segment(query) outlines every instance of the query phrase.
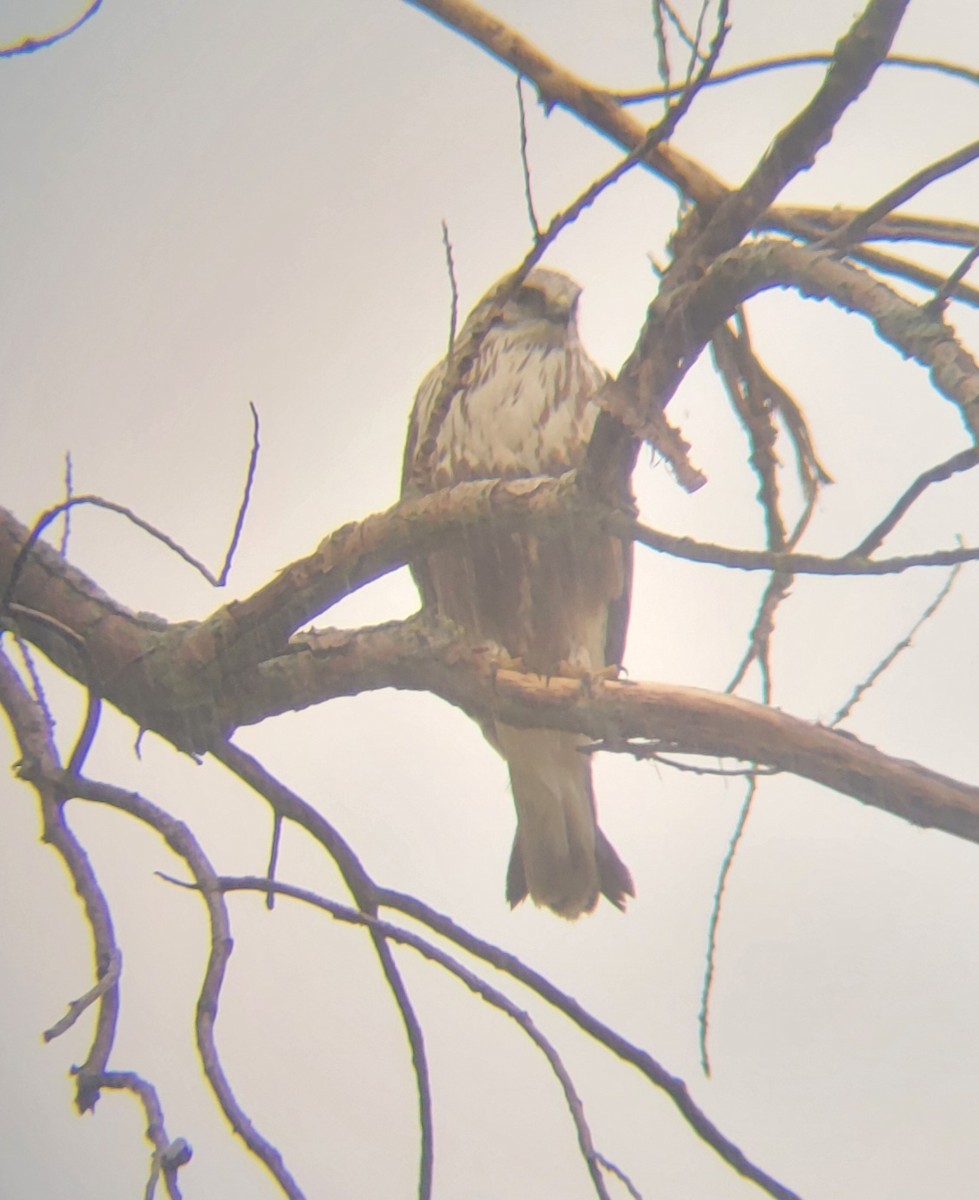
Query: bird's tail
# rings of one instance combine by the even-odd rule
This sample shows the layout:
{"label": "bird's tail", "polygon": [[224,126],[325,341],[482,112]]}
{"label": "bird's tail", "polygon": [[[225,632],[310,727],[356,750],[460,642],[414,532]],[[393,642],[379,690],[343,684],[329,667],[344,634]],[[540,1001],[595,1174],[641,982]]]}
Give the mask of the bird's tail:
{"label": "bird's tail", "polygon": [[577,748],[587,740],[576,734],[550,730],[518,728],[499,724],[494,727],[495,740],[508,763],[518,824],[507,876],[506,898],[513,907],[529,894],[533,901],[571,920],[593,909],[601,892],[621,910],[634,889],[630,873],[597,825],[589,758]]}

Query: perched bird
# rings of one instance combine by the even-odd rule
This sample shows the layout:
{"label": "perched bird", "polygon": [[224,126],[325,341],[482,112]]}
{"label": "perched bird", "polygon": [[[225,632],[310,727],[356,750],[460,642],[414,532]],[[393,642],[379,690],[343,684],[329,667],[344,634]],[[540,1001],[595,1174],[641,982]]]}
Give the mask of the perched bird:
{"label": "perched bird", "polygon": [[[419,387],[410,421],[403,470],[402,495],[424,494],[467,480],[558,475],[581,464],[600,409],[593,399],[607,378],[581,346],[575,323],[580,288],[571,278],[550,269],[534,268],[495,317],[451,399],[443,395],[448,359],[436,366]],[[621,661],[628,615],[631,574],[631,544],[568,523],[542,535],[494,531],[491,526],[477,527],[462,541],[411,564],[425,604],[461,627],[479,644],[491,643],[541,677],[577,670],[587,677]],[[578,749],[589,740],[575,733],[513,726],[487,719],[483,732],[508,763],[517,824],[505,890],[511,908],[526,897],[570,920],[595,908],[600,891],[620,909],[634,892],[631,875],[597,825],[589,757]],[[459,347],[492,310],[492,292],[472,311],[455,344]]]}

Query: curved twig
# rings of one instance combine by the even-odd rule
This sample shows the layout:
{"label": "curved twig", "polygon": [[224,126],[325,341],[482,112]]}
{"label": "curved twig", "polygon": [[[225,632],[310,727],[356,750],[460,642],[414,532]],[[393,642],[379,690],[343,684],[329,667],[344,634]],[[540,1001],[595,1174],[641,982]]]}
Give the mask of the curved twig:
{"label": "curved twig", "polygon": [[99,1080],[104,1072],[114,1043],[119,1013],[118,978],[101,983],[121,960],[109,905],[85,850],[65,821],[63,807],[66,793],[58,781],[62,776],[61,765],[50,727],[41,704],[32,698],[6,656],[0,650],[0,703],[9,716],[22,756],[17,773],[33,785],[39,797],[42,817],[42,837],[61,857],[83,905],[93,940],[97,1001],[95,1028],[90,1048],[83,1064],[75,1069],[77,1109],[81,1112],[91,1111],[98,1098]]}
{"label": "curved twig", "polygon": [[210,948],[196,1008],[195,1029],[200,1060],[211,1088],[232,1129],[240,1136],[250,1151],[269,1171],[289,1200],[303,1200],[303,1192],[285,1165],[278,1149],[259,1133],[237,1100],[220,1060],[214,1037],[214,1028],[224,976],[233,945],[227,909],[217,883],[217,875],[200,845],[185,824],[173,818],[164,810],[138,794],[105,783],[74,777],[64,781],[72,796],[110,807],[129,814],[157,832],[172,850],[189,868],[206,906],[210,928]]}
{"label": "curved twig", "polygon": [[249,404],[253,419],[253,439],[242,499],[239,505],[229,545],[222,567],[216,575],[204,564],[168,535],[141,517],[128,507],[92,494],[70,495],[63,501],[42,512],[35,521],[13,565],[0,601],[0,613],[11,605],[23,567],[44,530],[59,516],[79,506],[92,506],[120,515],[169,549],[195,570],[213,587],[223,587],[226,582],[242,530],[248,506],[259,453],[259,419],[255,405]]}
{"label": "curved twig", "polygon": [[[377,889],[350,845],[327,819],[298,795],[286,787],[257,760],[228,741],[214,749],[214,756],[227,768],[265,799],[272,807],[277,819],[291,819],[303,828],[325,848],[337,866],[360,911],[369,919],[377,914]],[[431,1193],[434,1165],[434,1125],[431,1085],[423,1030],[385,938],[372,931],[372,939],[381,967],[402,1019],[409,1045],[417,1088],[421,1142],[419,1160],[419,1199],[427,1200]],[[266,878],[267,895],[273,895],[280,885]]]}
{"label": "curved twig", "polygon": [[[684,1082],[667,1071],[651,1055],[633,1045],[591,1015],[580,1004],[514,956],[464,930],[459,925],[417,899],[386,889],[380,889],[378,895],[382,904],[412,916],[472,954],[519,981],[570,1017],[579,1027],[637,1069],[670,1097],[689,1125],[705,1143],[711,1146],[731,1167],[779,1200],[798,1200],[796,1194],[751,1162],[716,1126],[692,1098]],[[547,1058],[562,1085],[578,1129],[582,1150],[593,1169],[593,1180],[600,1180],[587,1127],[580,1124],[580,1103],[557,1054],[529,1018],[499,992],[429,942],[410,931],[325,899],[304,889],[276,883],[276,890],[327,911],[337,920],[370,926],[385,938],[409,946],[457,977],[479,996],[517,1020]],[[269,884],[260,877],[223,878],[219,883],[226,889],[263,890]]]}
{"label": "curved twig", "polygon": [[27,36],[18,43],[0,47],[0,58],[8,58],[32,53],[49,47],[70,36],[95,15],[101,6],[103,0],[92,0],[87,9],[69,25],[50,34],[35,36]]}
{"label": "curved twig", "polygon": [[[707,86],[715,87],[749,77],[774,71],[805,66],[824,66],[832,63],[834,52],[812,52],[783,56],[744,64],[714,73]],[[888,54],[881,65],[885,67],[896,67],[935,72],[979,86],[979,72],[963,65],[940,60],[901,55]],[[674,85],[667,87],[622,91],[610,92],[622,104],[637,104],[660,99],[677,93],[683,85]]]}

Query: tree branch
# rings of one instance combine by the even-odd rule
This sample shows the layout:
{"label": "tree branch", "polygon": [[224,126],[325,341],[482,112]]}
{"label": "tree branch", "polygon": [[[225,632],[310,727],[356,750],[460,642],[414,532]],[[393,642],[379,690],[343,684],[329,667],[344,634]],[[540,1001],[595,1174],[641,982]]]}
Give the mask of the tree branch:
{"label": "tree branch", "polygon": [[[795,1193],[750,1161],[741,1149],[727,1138],[695,1102],[683,1080],[669,1073],[653,1056],[629,1042],[591,1014],[547,979],[512,955],[475,936],[411,896],[380,888],[377,897],[386,906],[404,912],[484,961],[522,983],[566,1015],[585,1032],[639,1070],[652,1083],[670,1097],[694,1132],[733,1168],[778,1200],[800,1200]],[[519,1020],[520,1011],[503,994],[418,934],[343,906],[301,888],[276,883],[275,891],[316,906],[347,923],[365,924],[380,937],[411,947],[424,957],[439,964],[488,1002]],[[595,1157],[590,1137],[573,1110],[577,1098],[559,1060],[531,1022],[520,1022],[545,1055],[558,1076],[576,1121],[581,1147],[591,1167]],[[266,890],[268,881],[252,877],[231,877],[220,880],[222,889]]]}
{"label": "tree branch", "polygon": [[[498,18],[468,0],[406,0],[412,5],[430,13],[446,25],[462,34],[533,83],[546,107],[560,106],[577,115],[601,131],[626,150],[636,150],[646,139],[648,130],[618,102],[612,93],[596,87],[568,70]],[[657,146],[649,149],[643,161],[676,186],[686,195],[700,202],[717,203],[726,192],[724,186],[698,164],[672,147]]]}
{"label": "tree branch", "polygon": [[304,703],[386,687],[433,692],[478,719],[491,714],[509,724],[571,730],[630,749],[627,739],[652,739],[659,748],[673,752],[762,763],[809,779],[915,824],[979,842],[979,789],[907,761],[894,758],[852,736],[740,698],[674,684],[587,681],[558,677],[548,679],[501,668],[487,648],[468,648],[443,628],[427,634],[416,620],[349,633],[330,631],[302,636],[305,649],[268,666],[269,672],[286,674],[291,682],[278,688]]}

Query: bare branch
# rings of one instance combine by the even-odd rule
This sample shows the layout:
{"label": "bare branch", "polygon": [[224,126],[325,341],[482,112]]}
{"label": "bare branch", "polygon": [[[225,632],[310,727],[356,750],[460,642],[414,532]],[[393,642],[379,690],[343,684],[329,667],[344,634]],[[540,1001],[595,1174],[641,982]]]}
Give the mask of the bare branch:
{"label": "bare branch", "polygon": [[221,587],[225,584],[240,536],[248,504],[259,452],[259,422],[257,410],[250,404],[253,420],[253,443],[242,500],[239,506],[232,535],[223,565],[218,575],[214,575],[207,567],[166,534],[142,518],[128,507],[94,495],[69,496],[66,500],[46,510],[37,518],[12,567],[3,593],[0,597],[0,613],[10,606],[25,562],[43,532],[59,515],[79,506],[92,506],[121,515],[137,527],[168,548],[205,578],[212,586]]}
{"label": "bare branch", "polygon": [[[864,241],[922,241],[935,244],[969,247],[979,241],[979,224],[969,222],[900,213],[888,213],[864,232]],[[772,224],[770,228],[784,227],[815,241],[821,240],[859,217],[862,210],[834,206],[830,209],[801,206],[785,206],[778,209],[781,225]],[[759,228],[769,227],[763,222]]]}
{"label": "bare branch", "polygon": [[698,1019],[700,1058],[704,1074],[709,1077],[711,1073],[708,1045],[710,1021],[710,1003],[717,951],[717,936],[724,894],[738,848],[741,842],[758,785],[758,776],[753,771],[748,777],[746,793],[733,834],[730,839],[719,873],[708,924],[707,947],[701,994],[701,1004]]}
{"label": "bare branch", "polygon": [[155,1088],[135,1072],[112,1071],[103,1073],[99,1083],[102,1088],[131,1091],[143,1106],[147,1122],[147,1138],[154,1147],[150,1173],[144,1196],[146,1200],[151,1200],[155,1194],[157,1178],[162,1174],[171,1200],[180,1200],[181,1195],[176,1172],[192,1158],[191,1146],[182,1137],[171,1141],[167,1135],[162,1108]]}
{"label": "bare branch", "polygon": [[451,355],[456,336],[458,319],[458,287],[456,278],[453,251],[448,229],[447,223],[443,217],[441,224],[443,244],[451,294],[451,304],[448,343],[447,353]]}
{"label": "bare branch", "polygon": [[979,239],[976,244],[968,251],[959,264],[937,290],[935,294],[925,307],[928,312],[941,312],[950,298],[954,296],[958,296],[962,288],[962,280],[979,257]]}
{"label": "bare branch", "polygon": [[[20,616],[21,629],[58,665],[96,691],[144,727],[159,732],[178,747],[196,753],[219,743],[236,725],[327,698],[326,691],[312,696],[310,680],[321,688],[319,673],[290,658],[288,636],[312,615],[366,583],[475,524],[491,519],[499,530],[546,528],[555,520],[571,518],[684,559],[745,569],[842,576],[895,574],[919,566],[947,566],[979,558],[979,549],[960,548],[879,560],[733,549],[667,534],[636,523],[630,515],[597,501],[572,472],[557,478],[474,482],[405,503],[332,533],[312,556],[289,566],[250,598],[225,606],[203,622],[169,626],[159,619],[127,613],[43,543],[38,543],[23,574],[21,592],[54,615],[37,623]],[[22,526],[0,510],[0,577],[19,556],[26,536]],[[51,620],[71,634],[68,638],[47,628]]]}
{"label": "bare branch", "polygon": [[[979,559],[979,548],[948,549],[882,559],[867,559],[851,553],[836,558],[797,552],[776,553],[733,548],[674,535],[636,523],[632,527],[632,537],[637,543],[684,560],[751,571],[783,570],[787,573],[839,577],[878,576],[900,574],[915,568],[947,567]],[[625,521],[609,519],[603,524],[611,533],[625,528]]]}
{"label": "bare branch", "polygon": [[944,584],[901,641],[895,644],[891,649],[869,674],[853,691],[848,699],[831,720],[830,726],[836,728],[849,716],[853,709],[876,682],[903,652],[911,647],[914,637],[934,615],[947,597],[958,576],[961,567],[956,566],[951,571]]}
{"label": "bare branch", "polygon": [[103,0],[91,0],[90,4],[76,20],[69,25],[53,33],[39,37],[26,37],[18,43],[0,46],[0,58],[8,58],[33,53],[40,50],[45,49],[70,36],[95,15],[101,6]]}
{"label": "bare branch", "polygon": [[121,975],[122,963],[121,951],[117,947],[106,971],[84,995],[70,1002],[67,1013],[51,1027],[43,1032],[42,1037],[45,1042],[49,1042],[60,1036],[75,1024],[78,1019],[94,1002],[102,997],[107,990],[116,986]]}
{"label": "bare branch", "polygon": [[947,480],[955,474],[970,470],[979,463],[979,447],[970,447],[921,473],[894,504],[886,515],[850,554],[867,559],[880,546],[915,502],[932,484]]}
{"label": "bare branch", "polygon": [[[326,849],[337,866],[361,913],[368,917],[377,916],[377,889],[351,847],[333,826],[316,810],[272,775],[260,762],[229,742],[214,749],[215,757],[239,778],[268,801],[276,815],[276,820],[289,819],[300,825]],[[372,940],[387,983],[400,1013],[409,1043],[418,1094],[421,1143],[419,1162],[419,1200],[428,1200],[431,1194],[434,1160],[434,1128],[431,1087],[423,1031],[385,937],[372,931]],[[274,894],[282,886],[266,878],[266,896]]]}
{"label": "bare branch", "polygon": [[[797,1195],[749,1161],[739,1148],[727,1139],[692,1099],[683,1081],[669,1074],[652,1056],[626,1041],[544,977],[512,955],[476,937],[416,899],[384,888],[378,895],[383,905],[410,915],[470,953],[515,978],[565,1014],[584,1031],[641,1071],[654,1085],[667,1093],[696,1134],[741,1174],[755,1182],[771,1196],[787,1200],[798,1200]],[[597,1166],[587,1127],[580,1124],[581,1105],[560,1060],[530,1019],[506,997],[430,942],[407,930],[290,885],[276,884],[276,891],[313,905],[348,923],[365,924],[383,938],[407,945],[460,979],[479,996],[514,1017],[544,1053],[564,1088],[589,1166]],[[219,884],[225,889],[262,890],[268,882],[256,877],[223,878]],[[592,1178],[601,1184],[597,1169]]]}
{"label": "bare branch", "polygon": [[[407,0],[412,6],[425,10],[533,82],[546,108],[559,105],[577,114],[627,149],[635,149],[646,139],[647,131],[610,93],[595,87],[566,69],[513,29],[469,0]],[[689,196],[701,201],[719,201],[725,190],[710,173],[672,147],[656,146],[647,151],[646,163]]]}
{"label": "bare branch", "polygon": [[[782,56],[745,64],[714,73],[707,86],[713,87],[756,75],[800,66],[829,65],[834,61],[834,52],[814,52]],[[938,73],[975,85],[979,85],[979,72],[962,65],[942,60],[889,54],[881,63],[882,67],[897,67]],[[623,104],[641,103],[659,99],[682,91],[682,85],[672,85],[668,87],[623,91],[614,91],[609,93]]]}
{"label": "bare branch", "polygon": [[827,237],[818,248],[844,249],[852,244],[862,241],[868,230],[894,209],[937,180],[961,168],[979,157],[979,140],[968,145],[919,170],[887,193],[842,227]]}
{"label": "bare branch", "polygon": [[753,352],[743,312],[739,310],[737,316],[738,332],[734,332],[726,325],[718,326],[711,343],[714,358],[731,405],[746,431],[750,447],[749,463],[758,478],[758,497],[765,515],[767,548],[773,551],[783,550],[787,544],[787,533],[781,513],[777,473],[778,461],[775,449],[778,435],[773,413],[758,362]]}
{"label": "bare branch", "polygon": [[883,340],[929,369],[934,386],[958,407],[974,436],[979,434],[979,367],[944,320],[922,310],[864,271],[824,253],[774,239],[762,239],[721,254],[704,272],[662,303],[657,299],[624,372],[636,378],[644,368],[648,377],[633,411],[616,414],[640,435],[645,415],[667,403],[715,330],[748,298],[772,287],[792,287],[808,298],[829,299],[845,310],[867,317]]}
{"label": "bare branch", "polygon": [[[70,452],[65,453],[64,483],[65,497],[68,501],[73,496],[73,482],[72,461]],[[62,556],[66,556],[70,532],[70,509],[65,509],[64,518],[59,550]]]}
{"label": "bare branch", "polygon": [[260,447],[260,424],[258,412],[254,404],[249,401],[249,407],[253,421],[253,434],[252,445],[241,502],[239,505],[232,534],[222,567],[213,585],[222,588],[227,581],[243,528],[248,507],[257,466]]}
{"label": "bare branch", "polygon": [[616,1165],[602,1155],[596,1153],[595,1160],[607,1171],[621,1181],[627,1190],[632,1200],[642,1200],[642,1196],[629,1177]]}
{"label": "bare branch", "polygon": [[663,86],[662,97],[668,102],[671,89],[672,73],[669,60],[669,49],[663,14],[664,6],[668,12],[672,13],[672,9],[661,0],[653,0],[652,7],[652,12],[654,24],[654,35],[657,53],[657,72]]}
{"label": "bare branch", "polygon": [[[582,680],[555,676],[545,679],[507,669],[484,648],[468,648],[448,631],[411,622],[352,632],[332,631],[303,637],[307,652],[290,655],[268,668],[271,673],[290,676],[290,697],[301,706],[336,696],[389,687],[433,692],[479,720],[490,716],[514,725],[563,729],[615,742],[636,738],[673,753],[761,763],[809,779],[916,824],[979,842],[979,790],[913,763],[891,757],[848,735],[741,698],[674,684],[609,681],[583,685]],[[262,720],[266,714],[257,708],[252,720]]]}
{"label": "bare branch", "polygon": [[214,1028],[224,976],[233,945],[228,914],[213,867],[198,842],[186,825],[137,793],[75,776],[64,780],[71,795],[127,813],[158,833],[190,870],[206,908],[210,927],[210,950],[197,1004],[195,1030],[201,1064],[211,1089],[231,1127],[252,1153],[269,1171],[289,1200],[303,1200],[303,1193],[285,1165],[278,1149],[259,1133],[237,1100],[220,1060],[214,1036]]}
{"label": "bare branch", "polygon": [[[95,980],[100,981],[109,977],[113,964],[121,961],[110,910],[86,851],[65,822],[63,808],[66,792],[55,782],[63,774],[50,727],[42,706],[32,698],[6,656],[0,650],[0,703],[8,716],[21,752],[18,775],[33,785],[39,798],[42,818],[42,838],[60,855],[83,905],[93,940]],[[83,1064],[74,1071],[76,1082],[76,1106],[80,1112],[91,1111],[98,1098],[99,1079],[104,1072],[113,1046],[119,1013],[119,982],[111,980],[98,990],[95,1028],[90,1048]]]}
{"label": "bare branch", "polygon": [[777,609],[788,594],[792,581],[791,573],[775,572],[763,592],[749,636],[747,649],[733,677],[724,690],[732,695],[742,682],[752,662],[758,661],[762,685],[761,689],[762,703],[769,704],[772,699],[772,685],[770,667],[770,647],[774,629],[774,620]]}
{"label": "bare branch", "polygon": [[56,728],[56,723],[47,699],[44,687],[29,643],[23,637],[15,636],[14,640],[30,681],[30,698],[36,703],[38,711],[47,729],[49,736],[53,741]]}
{"label": "bare branch", "polygon": [[692,260],[703,262],[739,243],[759,216],[768,209],[775,198],[798,173],[811,165],[817,153],[829,140],[842,115],[864,91],[887,52],[905,11],[908,0],[870,0],[847,34],[839,42],[823,83],[808,104],[776,136],[771,145],[743,185],[720,205],[690,251]]}
{"label": "bare branch", "polygon": [[528,215],[534,240],[539,241],[541,234],[541,227],[536,215],[533,198],[530,166],[529,162],[526,115],[523,94],[523,77],[519,74],[516,79],[516,93],[518,105],[519,129],[519,146],[524,184],[524,192]]}

